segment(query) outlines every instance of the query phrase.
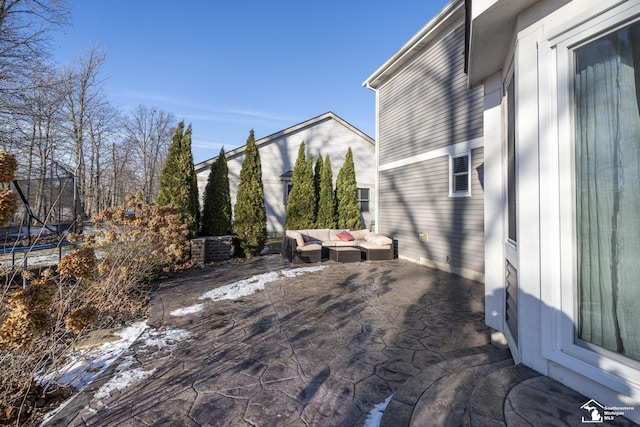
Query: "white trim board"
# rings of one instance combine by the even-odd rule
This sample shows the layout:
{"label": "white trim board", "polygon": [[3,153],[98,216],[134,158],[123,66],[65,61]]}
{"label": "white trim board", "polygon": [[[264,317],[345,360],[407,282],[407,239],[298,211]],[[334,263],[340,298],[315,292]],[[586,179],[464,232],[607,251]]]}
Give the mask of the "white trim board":
{"label": "white trim board", "polygon": [[480,148],[484,146],[484,139],[480,137],[444,147],[410,157],[398,160],[377,166],[380,172],[410,165],[443,156],[450,156],[461,155],[474,149]]}

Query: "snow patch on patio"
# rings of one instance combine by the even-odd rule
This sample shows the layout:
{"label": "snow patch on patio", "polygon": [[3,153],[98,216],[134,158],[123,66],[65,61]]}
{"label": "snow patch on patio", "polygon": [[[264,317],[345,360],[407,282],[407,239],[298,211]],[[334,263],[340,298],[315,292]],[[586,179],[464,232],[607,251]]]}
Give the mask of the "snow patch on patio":
{"label": "snow patch on patio", "polygon": [[170,314],[172,316],[179,317],[184,316],[202,311],[204,308],[204,304],[196,304],[191,306],[178,309],[171,311]]}
{"label": "snow patch on patio", "polygon": [[252,277],[217,288],[214,289],[204,294],[198,298],[199,300],[208,299],[215,301],[231,299],[236,299],[250,295],[265,288],[265,284],[278,280],[279,276],[278,272],[270,272],[252,276]]}
{"label": "snow patch on patio", "polygon": [[364,427],[379,427],[381,423],[382,417],[386,408],[390,402],[393,396],[393,394],[385,398],[385,401],[374,406],[374,407],[369,413],[365,421]]}
{"label": "snow patch on patio", "polygon": [[58,384],[71,386],[76,389],[82,389],[104,372],[116,359],[127,350],[130,346],[147,328],[147,321],[137,322],[122,330],[114,333],[114,335],[121,336],[120,340],[109,342],[94,348],[72,352],[67,357],[67,363],[60,368],[45,376],[42,380],[43,385],[53,381]]}
{"label": "snow patch on patio", "polygon": [[286,268],[281,271],[284,276],[290,278],[299,276],[311,272],[315,272],[320,271],[326,268],[326,266],[310,266],[312,267],[290,268]]}
{"label": "snow patch on patio", "polygon": [[130,369],[135,361],[134,356],[126,356],[116,369],[114,376],[95,393],[94,398],[99,399],[103,399],[107,398],[115,391],[124,389],[134,384],[147,378],[155,372],[155,369],[145,371],[139,368]]}
{"label": "snow patch on patio", "polygon": [[246,296],[248,296],[260,290],[263,290],[266,284],[285,278],[290,278],[299,276],[311,272],[315,272],[323,270],[327,266],[316,266],[312,267],[290,268],[283,269],[280,273],[276,272],[271,272],[255,275],[249,278],[216,288],[204,294],[198,298],[199,300],[210,299],[214,301],[233,299],[237,299]]}

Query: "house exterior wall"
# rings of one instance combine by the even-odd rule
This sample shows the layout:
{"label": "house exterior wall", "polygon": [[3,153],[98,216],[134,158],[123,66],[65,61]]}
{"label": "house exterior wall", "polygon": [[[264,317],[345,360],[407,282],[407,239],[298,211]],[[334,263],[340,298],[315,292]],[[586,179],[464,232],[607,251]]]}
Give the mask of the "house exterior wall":
{"label": "house exterior wall", "polygon": [[[423,47],[413,60],[377,88],[378,118],[377,127],[379,174],[378,232],[392,236],[397,242],[399,257],[482,281],[484,277],[484,259],[483,180],[484,168],[483,131],[483,88],[468,90],[464,70],[464,21],[461,9],[450,25],[443,29],[441,34]],[[471,151],[471,195],[467,197],[449,197],[449,156]]]}
{"label": "house exterior wall", "polygon": [[[575,166],[572,78],[573,49],[621,26],[640,20],[640,2],[613,0],[566,0],[527,2],[527,9],[513,11],[514,17],[505,17],[510,1],[482,1],[483,7],[472,14],[472,24],[471,57],[486,60],[483,49],[491,50],[491,35],[480,31],[502,21],[514,23],[494,30],[511,41],[499,59],[470,71],[470,79],[482,82],[484,88],[485,184],[485,311],[487,324],[504,333],[516,360],[567,385],[606,406],[633,406],[636,411],[625,411],[625,416],[640,422],[640,369],[637,362],[616,354],[579,344],[576,337],[578,299],[577,295],[575,217]],[[515,77],[516,135],[517,243],[508,242],[505,197],[506,176],[505,149],[505,109],[504,86],[512,72]],[[515,260],[518,273],[518,337],[527,337],[518,341],[505,325],[505,261],[508,257]]]}
{"label": "house exterior wall", "polygon": [[[329,155],[333,171],[334,187],[337,175],[343,163],[347,149],[351,146],[355,168],[358,188],[370,188],[370,211],[362,214],[363,227],[367,228],[371,226],[375,204],[375,148],[372,140],[368,140],[328,114],[325,118],[313,122],[290,132],[284,131],[274,138],[268,137],[256,141],[261,161],[267,219],[267,231],[270,236],[275,236],[283,232],[286,209],[285,200],[286,183],[280,176],[293,169],[301,142],[305,142],[307,156],[311,155],[315,161],[319,155]],[[244,149],[231,151],[226,154],[229,173],[230,190],[232,206],[235,206],[236,197],[242,163],[244,159]],[[210,167],[196,167],[200,196],[204,194]]]}

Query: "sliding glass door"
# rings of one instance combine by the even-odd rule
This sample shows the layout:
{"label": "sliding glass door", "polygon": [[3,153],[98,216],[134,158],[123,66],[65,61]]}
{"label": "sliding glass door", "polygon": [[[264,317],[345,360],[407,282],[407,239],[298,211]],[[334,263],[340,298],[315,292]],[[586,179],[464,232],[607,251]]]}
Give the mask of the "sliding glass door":
{"label": "sliding glass door", "polygon": [[623,27],[574,50],[574,78],[576,230],[577,262],[577,343],[601,347],[635,360],[640,361],[640,205],[640,22]]}

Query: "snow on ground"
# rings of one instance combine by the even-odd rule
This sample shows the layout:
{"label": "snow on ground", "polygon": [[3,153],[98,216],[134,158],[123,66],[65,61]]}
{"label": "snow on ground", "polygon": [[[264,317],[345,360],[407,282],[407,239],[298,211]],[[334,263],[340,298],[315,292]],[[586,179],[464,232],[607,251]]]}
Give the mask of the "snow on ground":
{"label": "snow on ground", "polygon": [[320,271],[326,268],[326,266],[310,266],[312,267],[290,268],[286,268],[281,270],[282,274],[286,277],[296,277],[309,272],[313,272]]}
{"label": "snow on ground", "polygon": [[[155,372],[155,368],[146,371],[140,368],[132,368],[136,360],[134,355],[128,355],[122,361],[115,370],[114,376],[95,393],[94,398],[100,400],[107,398],[115,391],[121,390],[129,387],[151,376]],[[142,342],[139,352],[147,352],[154,348],[158,351],[165,349],[165,356],[171,354],[177,345],[177,343],[190,337],[190,333],[185,330],[173,328],[168,328],[163,330],[157,330],[153,329],[145,331],[140,338]]]}
{"label": "snow on ground", "polygon": [[312,267],[292,268],[283,269],[280,273],[276,272],[271,272],[255,275],[249,278],[213,289],[199,297],[199,300],[209,299],[216,301],[230,299],[235,299],[250,295],[264,288],[266,284],[287,277],[295,277],[305,273],[319,271],[327,267],[325,266],[316,266]]}
{"label": "snow on ground", "polygon": [[[53,249],[49,249],[40,251],[32,250],[26,254],[26,267],[32,267],[39,266],[37,267],[57,265],[60,259],[60,255],[57,248]],[[5,254],[0,257],[0,267],[5,267],[9,268],[13,266],[20,267],[24,267],[24,262],[25,252],[15,252],[15,260],[12,260],[12,254]],[[61,257],[64,257],[75,250],[73,247],[67,246],[62,249]]]}
{"label": "snow on ground", "polygon": [[[68,355],[68,362],[59,369],[43,378],[43,383],[54,382],[61,385],[68,385],[80,391],[96,379],[123,354],[127,351],[138,338],[141,342],[141,352],[166,350],[171,353],[178,342],[186,339],[191,335],[188,331],[174,328],[158,329],[148,329],[147,321],[137,322],[126,328],[114,334],[122,338],[119,340],[105,343],[92,349],[76,351]],[[153,374],[154,370],[147,371],[137,368],[131,368],[135,360],[134,355],[127,355],[116,368],[114,376],[97,391],[94,398],[99,400],[109,397],[112,392],[126,388],[144,379]],[[41,425],[45,424],[71,401],[73,397],[46,415]]]}
{"label": "snow on ground", "polygon": [[69,385],[76,389],[81,389],[94,380],[128,349],[133,342],[147,329],[147,321],[135,323],[121,331],[115,333],[115,335],[120,336],[120,340],[105,343],[97,347],[85,350],[74,352],[68,355],[68,362],[59,369],[47,375],[43,379],[43,383],[54,382],[61,385]]}
{"label": "snow on ground", "polygon": [[276,271],[257,275],[255,275],[249,278],[223,286],[214,289],[204,294],[198,298],[199,300],[210,299],[216,301],[230,299],[235,299],[255,293],[256,291],[264,289],[265,285],[278,279],[279,275]]}
{"label": "snow on ground", "polygon": [[134,384],[147,378],[155,372],[155,369],[145,371],[139,368],[131,368],[135,361],[134,356],[130,355],[125,357],[116,369],[114,376],[97,391],[94,395],[94,399],[104,399],[109,397],[112,392],[126,388]]}
{"label": "snow on ground", "polygon": [[385,398],[385,401],[374,406],[374,407],[369,413],[365,422],[364,427],[379,427],[382,419],[383,414],[386,408],[390,402],[393,396],[393,394]]}
{"label": "snow on ground", "polygon": [[170,314],[172,316],[179,317],[184,316],[202,311],[204,308],[204,304],[196,304],[191,306],[178,309],[171,311]]}

